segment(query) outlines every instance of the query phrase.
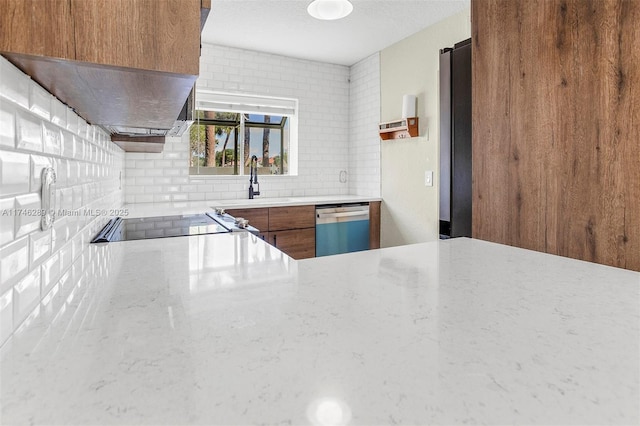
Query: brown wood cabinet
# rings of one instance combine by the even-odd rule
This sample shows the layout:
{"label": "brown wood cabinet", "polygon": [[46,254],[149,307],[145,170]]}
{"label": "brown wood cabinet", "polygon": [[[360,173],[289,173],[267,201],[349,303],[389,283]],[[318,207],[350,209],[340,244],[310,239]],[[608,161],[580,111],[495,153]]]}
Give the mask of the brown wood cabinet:
{"label": "brown wood cabinet", "polygon": [[242,209],[226,209],[227,213],[236,218],[243,218],[248,220],[250,225],[256,228],[260,231],[260,237],[266,241],[268,241],[267,235],[269,228],[269,208],[244,208]]}
{"label": "brown wood cabinet", "polygon": [[376,249],[380,248],[380,232],[381,202],[379,201],[369,202],[369,231],[370,249]]}
{"label": "brown wood cabinet", "polygon": [[285,230],[281,230],[268,233],[266,241],[291,257],[298,260],[315,257],[315,226],[311,228]]}
{"label": "brown wood cabinet", "polygon": [[306,206],[278,207],[273,207],[269,209],[269,232],[280,230],[301,229],[306,228],[315,227],[315,205],[308,205]]}
{"label": "brown wood cabinet", "polygon": [[310,205],[306,206],[278,207],[269,208],[269,233],[267,241],[287,254],[294,259],[302,259],[315,257],[315,205]]}
{"label": "brown wood cabinet", "polygon": [[302,206],[261,208],[229,209],[225,210],[232,216],[248,219],[250,224],[260,230],[260,236],[266,241],[279,249],[294,259],[301,259],[315,257],[315,205]]}
{"label": "brown wood cabinet", "polygon": [[173,126],[194,84],[199,72],[201,16],[206,16],[207,1],[196,0],[0,0],[0,53],[91,124],[140,128],[169,129]]}
{"label": "brown wood cabinet", "polygon": [[[248,219],[250,224],[260,230],[260,236],[270,244],[276,247],[294,259],[302,259],[315,257],[315,205],[302,206],[259,208],[225,209],[227,213],[233,216]],[[380,247],[380,201],[369,203],[369,216],[370,249],[376,249]]]}

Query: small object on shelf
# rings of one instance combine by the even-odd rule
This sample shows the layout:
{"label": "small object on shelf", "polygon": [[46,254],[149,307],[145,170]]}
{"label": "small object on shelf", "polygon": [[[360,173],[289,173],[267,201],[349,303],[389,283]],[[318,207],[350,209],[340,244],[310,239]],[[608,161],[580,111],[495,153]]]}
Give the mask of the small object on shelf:
{"label": "small object on shelf", "polygon": [[384,123],[380,123],[379,128],[380,137],[384,140],[395,139],[409,138],[418,136],[418,117],[411,117]]}

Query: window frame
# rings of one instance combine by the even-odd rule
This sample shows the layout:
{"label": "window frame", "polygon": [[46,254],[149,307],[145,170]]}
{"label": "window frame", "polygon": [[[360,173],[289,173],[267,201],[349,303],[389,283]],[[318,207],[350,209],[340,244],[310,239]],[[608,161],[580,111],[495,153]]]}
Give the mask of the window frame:
{"label": "window frame", "polygon": [[[202,174],[193,174],[189,171],[189,178],[234,178],[247,176],[243,167],[237,159],[244,158],[244,140],[245,128],[268,128],[280,130],[280,156],[284,158],[284,151],[285,125],[289,126],[289,139],[287,155],[287,160],[288,169],[285,175],[283,166],[278,174],[267,174],[263,176],[298,176],[298,99],[255,95],[220,92],[203,89],[196,89],[194,110],[199,111],[206,111],[238,113],[239,121],[234,137],[236,161],[234,167],[234,174],[230,175]],[[218,119],[202,118],[198,115],[194,120],[193,125],[212,125],[229,127],[229,124],[238,124],[238,122]],[[277,116],[283,117],[280,123],[270,123],[250,122],[245,119],[245,114]]]}

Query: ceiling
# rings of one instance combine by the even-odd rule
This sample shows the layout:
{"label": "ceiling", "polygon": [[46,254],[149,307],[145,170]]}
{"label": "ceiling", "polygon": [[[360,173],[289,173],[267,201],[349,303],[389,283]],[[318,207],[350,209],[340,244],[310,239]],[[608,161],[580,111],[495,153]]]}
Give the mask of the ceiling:
{"label": "ceiling", "polygon": [[469,7],[470,0],[351,0],[354,7],[353,12],[345,18],[337,21],[319,21],[308,15],[306,9],[311,0],[213,0],[211,10],[202,34],[203,42],[276,54],[292,57],[350,66],[371,55],[441,20]]}

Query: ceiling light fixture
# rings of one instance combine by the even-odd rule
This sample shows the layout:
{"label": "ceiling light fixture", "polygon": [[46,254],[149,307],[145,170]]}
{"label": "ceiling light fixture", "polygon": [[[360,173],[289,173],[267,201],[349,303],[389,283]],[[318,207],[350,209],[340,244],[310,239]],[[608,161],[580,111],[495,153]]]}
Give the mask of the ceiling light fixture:
{"label": "ceiling light fixture", "polygon": [[335,20],[343,18],[349,15],[353,9],[353,5],[347,0],[314,0],[307,8],[308,13],[314,18],[322,20]]}

